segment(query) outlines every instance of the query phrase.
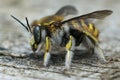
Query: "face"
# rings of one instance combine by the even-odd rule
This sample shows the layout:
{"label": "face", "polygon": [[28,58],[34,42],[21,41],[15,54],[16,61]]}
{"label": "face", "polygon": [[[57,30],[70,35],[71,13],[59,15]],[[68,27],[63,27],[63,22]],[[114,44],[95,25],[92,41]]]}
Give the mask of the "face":
{"label": "face", "polygon": [[33,51],[34,52],[38,49],[38,45],[35,41],[33,35],[30,40],[30,44]]}
{"label": "face", "polygon": [[33,30],[33,34],[30,40],[30,44],[33,51],[34,53],[38,48],[38,46],[41,41],[41,31],[39,26],[34,26]]}

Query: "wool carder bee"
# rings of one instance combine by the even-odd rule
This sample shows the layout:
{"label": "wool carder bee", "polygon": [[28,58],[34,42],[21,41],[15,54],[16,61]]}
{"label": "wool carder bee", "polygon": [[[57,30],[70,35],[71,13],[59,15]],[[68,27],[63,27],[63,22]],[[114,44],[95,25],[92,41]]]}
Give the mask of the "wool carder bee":
{"label": "wool carder bee", "polygon": [[87,45],[85,44],[89,45],[87,46],[91,53],[92,52],[98,54],[98,56],[101,60],[105,62],[106,60],[100,47],[99,46],[99,38],[98,40],[99,35],[99,31],[90,20],[95,19],[102,19],[106,17],[112,13],[112,11],[110,10],[102,10],[96,11],[80,16],[75,17],[65,20],[64,20],[66,16],[75,14],[77,13],[77,9],[74,7],[70,5],[63,7],[54,14],[50,16],[45,17],[39,20],[35,20],[30,26],[26,17],[26,19],[27,25],[23,24],[20,20],[15,17],[11,15],[11,17],[15,19],[17,21],[23,26],[27,29],[27,31],[31,33],[31,37],[30,42],[31,47],[34,53],[36,53],[37,50],[41,50],[41,46],[43,50],[44,48],[45,53],[44,54],[44,60],[43,65],[46,66],[47,66],[50,59],[52,49],[55,47],[61,48],[65,48],[63,49],[66,50],[65,64],[65,68],[68,69],[70,68],[71,63],[74,53],[75,48],[79,46],[81,45],[79,44]]}

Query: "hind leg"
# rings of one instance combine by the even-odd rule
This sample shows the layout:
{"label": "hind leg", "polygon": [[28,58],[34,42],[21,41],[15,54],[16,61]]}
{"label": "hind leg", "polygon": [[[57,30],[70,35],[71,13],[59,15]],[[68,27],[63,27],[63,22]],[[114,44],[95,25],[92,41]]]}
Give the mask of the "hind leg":
{"label": "hind leg", "polygon": [[102,63],[104,63],[108,62],[105,58],[104,53],[103,55],[103,51],[97,44],[94,49],[94,53],[97,54],[98,58],[100,59]]}
{"label": "hind leg", "polygon": [[97,56],[101,61],[102,62],[104,63],[107,62],[107,61],[104,56],[103,53],[102,49],[99,47],[98,43],[93,41],[88,37],[87,36],[85,38],[87,45],[88,43],[88,48],[90,49],[88,49],[90,53],[95,53]]}

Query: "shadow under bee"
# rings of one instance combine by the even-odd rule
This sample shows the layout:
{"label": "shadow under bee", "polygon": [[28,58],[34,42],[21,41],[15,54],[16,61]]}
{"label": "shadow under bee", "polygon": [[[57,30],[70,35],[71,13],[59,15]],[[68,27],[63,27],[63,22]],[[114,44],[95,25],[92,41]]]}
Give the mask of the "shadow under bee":
{"label": "shadow under bee", "polygon": [[[87,59],[95,55],[93,54],[95,53],[89,53],[89,51],[87,50],[75,50],[74,53],[75,53],[73,59],[73,63],[75,59],[76,60],[78,61],[82,59]],[[54,53],[52,54],[51,52],[51,61],[50,62],[54,63],[52,64],[59,62],[59,63],[62,62],[63,63],[65,59],[65,57],[66,53],[65,55],[66,51],[61,51],[63,52]],[[29,59],[36,60],[43,61],[44,56],[43,51],[42,53],[41,51],[42,55],[40,54],[36,54],[36,58],[32,52],[29,56]]]}

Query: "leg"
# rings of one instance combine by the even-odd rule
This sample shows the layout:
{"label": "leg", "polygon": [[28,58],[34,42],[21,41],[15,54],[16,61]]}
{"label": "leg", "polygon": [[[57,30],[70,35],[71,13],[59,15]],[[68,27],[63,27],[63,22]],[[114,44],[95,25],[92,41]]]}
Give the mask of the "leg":
{"label": "leg", "polygon": [[65,68],[68,69],[70,68],[71,62],[74,54],[73,51],[73,44],[74,46],[73,42],[73,38],[74,37],[70,36],[70,40],[69,41],[66,45],[67,55],[66,53],[65,64]]}
{"label": "leg", "polygon": [[86,36],[84,36],[83,43],[84,46],[86,47],[87,51],[89,54],[93,54],[94,52],[94,43],[90,40],[91,39]]}
{"label": "leg", "polygon": [[43,53],[44,51],[44,47],[43,43],[42,43],[38,45],[38,47],[37,51],[34,52],[38,54],[40,53],[40,55],[41,55],[45,54]]}
{"label": "leg", "polygon": [[51,47],[51,43],[49,37],[46,37],[45,48],[44,61],[43,65],[46,66],[47,66],[51,56],[49,52]]}
{"label": "leg", "polygon": [[86,38],[86,42],[88,43],[90,53],[91,52],[95,52],[93,53],[97,54],[98,58],[102,61],[100,62],[107,62],[103,54],[103,52],[101,48],[99,46],[97,42],[95,42],[95,43],[91,41],[88,37],[84,37]]}
{"label": "leg", "polygon": [[102,63],[106,63],[107,61],[104,56],[103,53],[102,49],[97,45],[96,45],[94,49],[95,53],[95,55],[96,53],[99,59],[100,59]]}

